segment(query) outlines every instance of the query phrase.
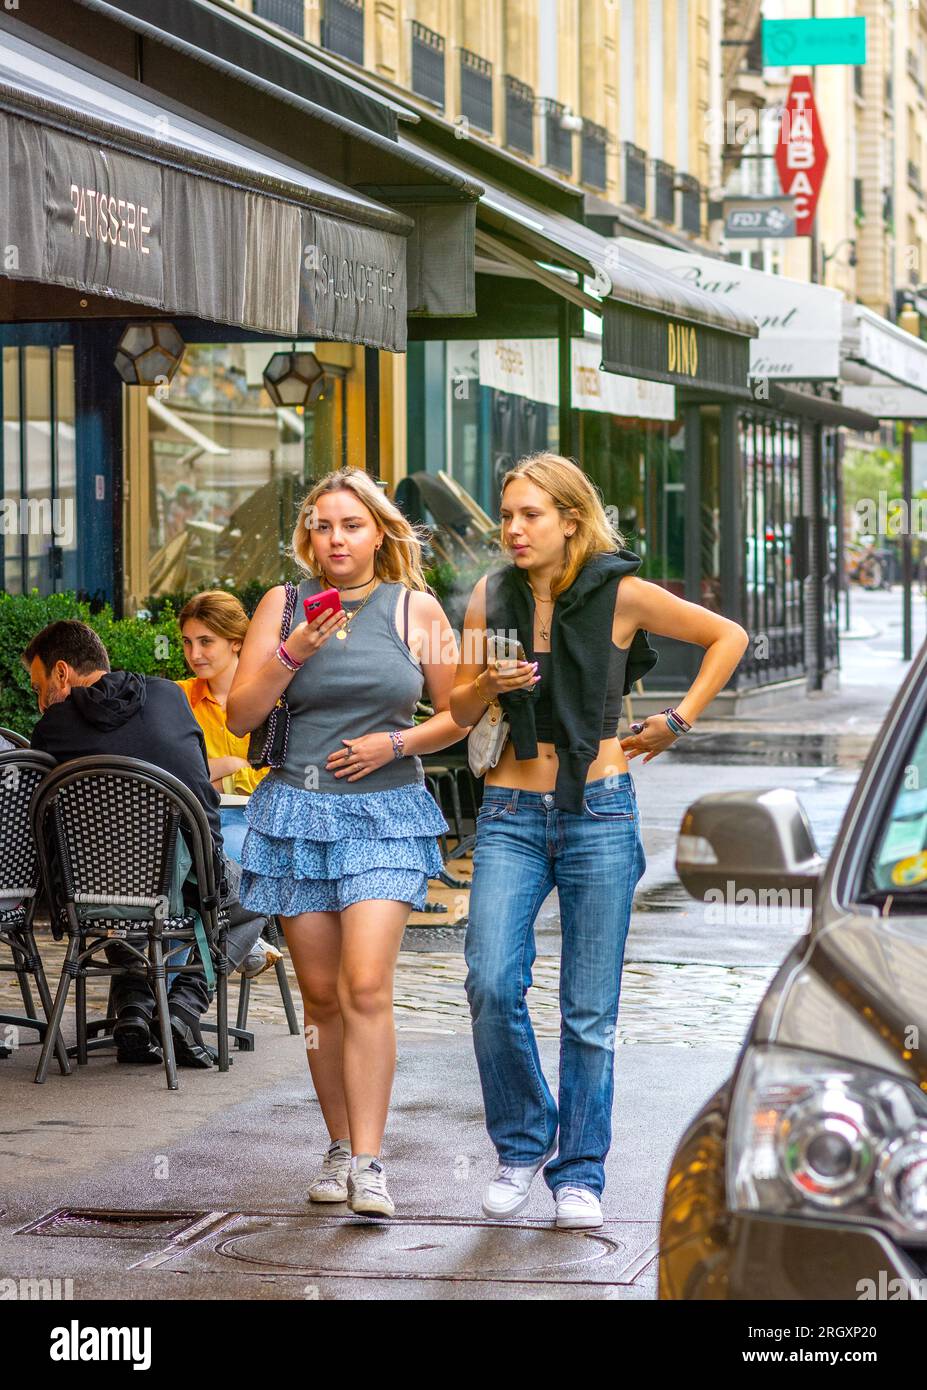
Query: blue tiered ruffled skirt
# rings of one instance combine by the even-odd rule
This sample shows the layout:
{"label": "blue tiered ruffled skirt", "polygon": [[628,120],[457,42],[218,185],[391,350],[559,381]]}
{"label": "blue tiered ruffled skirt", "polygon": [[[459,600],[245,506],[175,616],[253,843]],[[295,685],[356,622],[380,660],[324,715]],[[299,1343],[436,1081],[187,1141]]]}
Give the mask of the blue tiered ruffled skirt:
{"label": "blue tiered ruffled skirt", "polygon": [[305,912],[338,911],[362,900],[377,899],[410,902],[414,911],[425,905],[429,878],[438,875],[443,862],[435,839],[449,828],[436,802],[422,783],[369,793],[327,793],[296,788],[271,774],[260,782],[250,798],[247,809],[248,830],[243,844],[240,900],[244,906],[262,914],[292,916]]}

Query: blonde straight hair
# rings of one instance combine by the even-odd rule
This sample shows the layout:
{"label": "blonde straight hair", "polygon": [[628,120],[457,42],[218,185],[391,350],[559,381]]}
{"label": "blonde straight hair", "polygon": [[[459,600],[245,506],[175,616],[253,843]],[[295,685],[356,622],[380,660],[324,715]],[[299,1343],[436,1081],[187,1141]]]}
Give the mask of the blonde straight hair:
{"label": "blonde straight hair", "polygon": [[502,495],[509,484],[517,479],[526,479],[535,484],[548,494],[563,517],[578,522],[573,536],[565,538],[565,555],[562,565],[551,581],[550,591],[553,598],[568,589],[591,556],[600,553],[617,553],[624,545],[624,538],[609,521],[601,495],[595,485],[577,464],[567,458],[548,452],[539,452],[522,459],[503,476]]}
{"label": "blonde straight hair", "polygon": [[322,571],[312,547],[311,532],[319,498],[326,494],[344,490],[351,491],[371,514],[383,534],[382,543],[374,555],[375,576],[386,582],[400,582],[411,590],[430,591],[422,570],[422,552],[427,533],[424,527],[412,524],[363,469],[348,467],[331,472],[317,481],[303,500],[292,539],[292,552],[300,568],[308,574],[321,579]]}

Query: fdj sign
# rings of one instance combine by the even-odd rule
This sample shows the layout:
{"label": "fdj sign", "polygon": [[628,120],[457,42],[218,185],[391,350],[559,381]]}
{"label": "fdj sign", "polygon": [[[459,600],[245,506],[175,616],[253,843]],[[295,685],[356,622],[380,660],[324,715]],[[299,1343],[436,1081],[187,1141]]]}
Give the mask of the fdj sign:
{"label": "fdj sign", "polygon": [[672,373],[696,377],[698,368],[698,346],[696,328],[690,325],[676,324],[669,322],[667,326],[667,370]]}

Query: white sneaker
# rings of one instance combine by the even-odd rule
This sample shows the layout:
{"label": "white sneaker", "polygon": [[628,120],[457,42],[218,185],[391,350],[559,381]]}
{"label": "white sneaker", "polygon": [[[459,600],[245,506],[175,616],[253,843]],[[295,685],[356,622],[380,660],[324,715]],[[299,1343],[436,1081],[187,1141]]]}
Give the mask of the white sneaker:
{"label": "white sneaker", "polygon": [[587,1188],[565,1185],[558,1188],[555,1194],[556,1208],[556,1228],[561,1229],[593,1229],[601,1227],[603,1223],[601,1208],[597,1196]]}
{"label": "white sneaker", "polygon": [[267,942],[263,937],[259,937],[249,953],[238,968],[239,973],[248,978],[254,978],[275,965],[282,957],[282,952]]}
{"label": "white sneaker", "polygon": [[494,1177],[484,1190],[482,1198],[482,1210],[486,1216],[500,1218],[513,1216],[519,1213],[528,1202],[531,1186],[536,1175],[556,1150],[556,1142],[547,1153],[532,1166],[522,1167],[500,1164]]}
{"label": "white sneaker", "polygon": [[347,1178],[351,1164],[351,1155],[350,1142],[346,1140],[339,1140],[332,1143],[325,1156],[320,1173],[309,1186],[307,1200],[314,1202],[345,1203],[348,1198]]}
{"label": "white sneaker", "polygon": [[384,1170],[380,1160],[373,1158],[363,1166],[352,1166],[347,1178],[348,1196],[348,1204],[351,1210],[357,1214],[380,1215],[388,1217],[395,1215],[395,1206],[387,1190]]}

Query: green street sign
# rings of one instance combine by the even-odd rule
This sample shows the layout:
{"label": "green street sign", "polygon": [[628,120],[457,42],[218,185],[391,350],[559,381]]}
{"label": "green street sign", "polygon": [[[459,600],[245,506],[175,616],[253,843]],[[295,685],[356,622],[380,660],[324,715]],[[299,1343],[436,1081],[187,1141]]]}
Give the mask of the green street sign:
{"label": "green street sign", "polygon": [[839,65],[862,65],[866,63],[866,18],[839,19],[762,20],[762,59],[764,67]]}

